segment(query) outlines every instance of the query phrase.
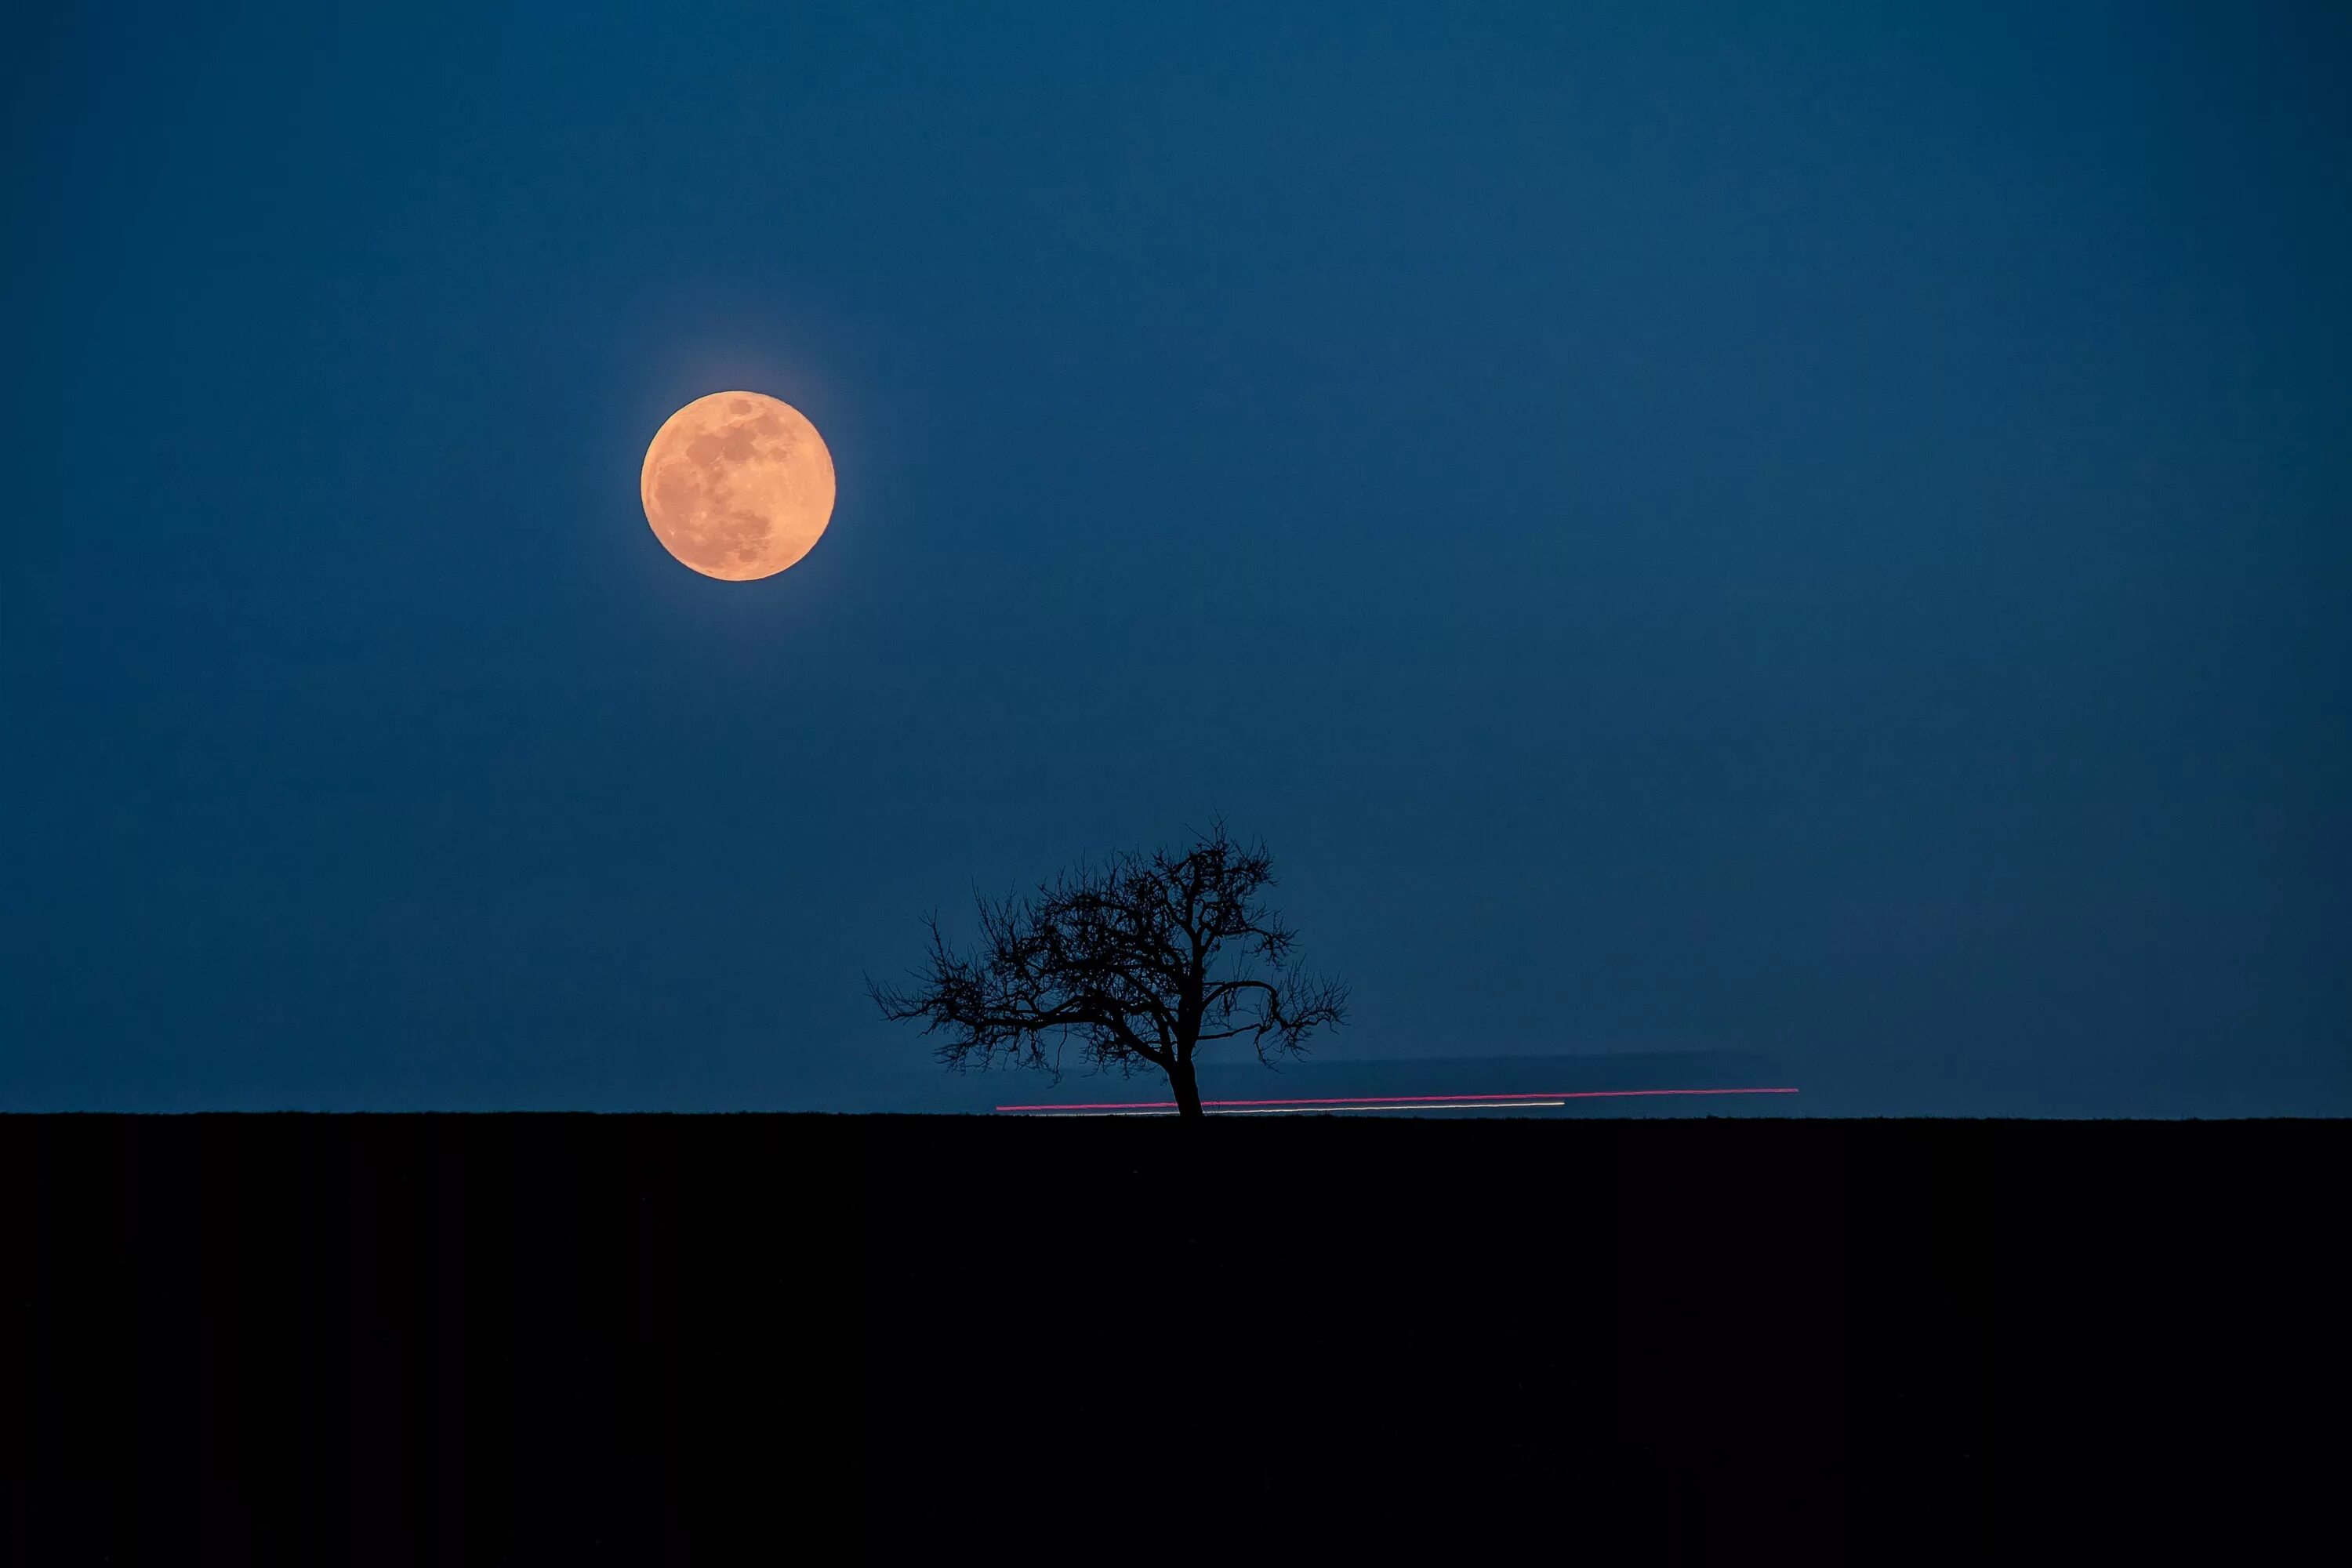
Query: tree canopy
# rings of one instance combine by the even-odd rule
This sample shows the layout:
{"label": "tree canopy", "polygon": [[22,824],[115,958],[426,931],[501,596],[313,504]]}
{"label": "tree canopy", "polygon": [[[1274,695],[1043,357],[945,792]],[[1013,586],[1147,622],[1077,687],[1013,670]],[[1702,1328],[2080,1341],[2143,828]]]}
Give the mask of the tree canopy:
{"label": "tree canopy", "polygon": [[1202,1116],[1193,1058],[1202,1046],[1245,1039],[1264,1062],[1298,1054],[1311,1031],[1342,1023],[1348,994],[1343,983],[1304,973],[1294,960],[1297,932],[1264,898],[1275,882],[1265,846],[1235,842],[1220,821],[1182,851],[1125,852],[1100,865],[1080,863],[1025,896],[977,900],[981,939],[973,951],[959,950],[932,918],[929,952],[904,987],[869,983],[874,1000],[887,1019],[921,1024],[940,1059],[950,1067],[1014,1065],[1060,1072],[1069,1051],[1091,1067],[1132,1071],[1140,1063],[1166,1073],[1181,1115]]}

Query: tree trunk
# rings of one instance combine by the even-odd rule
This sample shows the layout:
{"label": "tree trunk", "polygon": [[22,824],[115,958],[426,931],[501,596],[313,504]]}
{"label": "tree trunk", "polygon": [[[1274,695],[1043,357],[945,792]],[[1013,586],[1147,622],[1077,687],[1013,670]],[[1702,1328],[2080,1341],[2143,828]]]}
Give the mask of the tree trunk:
{"label": "tree trunk", "polygon": [[1180,1119],[1192,1120],[1202,1119],[1204,1114],[1200,1098],[1192,1062],[1188,1058],[1178,1058],[1169,1067],[1168,1072],[1179,1110]]}

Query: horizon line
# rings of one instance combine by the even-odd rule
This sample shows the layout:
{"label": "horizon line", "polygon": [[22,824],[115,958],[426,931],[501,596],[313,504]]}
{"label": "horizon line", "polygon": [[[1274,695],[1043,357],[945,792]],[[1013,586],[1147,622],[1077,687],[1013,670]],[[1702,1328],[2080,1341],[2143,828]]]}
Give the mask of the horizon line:
{"label": "horizon line", "polygon": [[[1557,1103],[1574,1099],[1765,1094],[1794,1094],[1801,1091],[1793,1087],[1766,1088],[1668,1089],[1631,1090],[1532,1091],[1479,1094],[1338,1097],[1202,1100],[1202,1108],[1328,1105],[1367,1106],[1419,1104],[1435,1106],[1444,1102],[1475,1100],[1485,1101],[1544,1101]],[[1026,1112],[1134,1110],[1178,1108],[1176,1100],[1148,1101],[1059,1104],[999,1105],[992,1108],[997,1112]]]}

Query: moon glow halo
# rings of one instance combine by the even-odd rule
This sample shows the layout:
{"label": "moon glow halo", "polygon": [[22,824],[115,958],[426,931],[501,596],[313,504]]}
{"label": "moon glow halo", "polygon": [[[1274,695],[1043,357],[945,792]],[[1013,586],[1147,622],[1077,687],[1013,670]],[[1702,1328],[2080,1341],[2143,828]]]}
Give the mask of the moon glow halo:
{"label": "moon glow halo", "polygon": [[835,497],[835,474],[828,448],[811,422],[792,405],[761,393],[730,391],[706,395],[677,410],[662,425],[647,448],[641,473],[641,499],[649,525],[665,548],[682,563],[701,574],[726,581],[751,581],[782,573],[806,555],[828,525]]}

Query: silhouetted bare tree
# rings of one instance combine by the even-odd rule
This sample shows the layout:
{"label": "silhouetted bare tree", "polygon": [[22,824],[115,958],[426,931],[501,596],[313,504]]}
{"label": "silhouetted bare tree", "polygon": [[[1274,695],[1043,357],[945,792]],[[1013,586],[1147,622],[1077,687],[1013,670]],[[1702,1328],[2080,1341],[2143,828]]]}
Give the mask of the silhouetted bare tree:
{"label": "silhouetted bare tree", "polygon": [[1024,898],[978,901],[982,940],[970,956],[952,949],[933,917],[930,952],[908,989],[868,984],[886,1018],[924,1024],[924,1033],[943,1035],[935,1055],[952,1067],[1001,1061],[1059,1072],[1064,1050],[1074,1046],[1090,1063],[1129,1071],[1140,1061],[1166,1073],[1181,1117],[1202,1116],[1193,1059],[1201,1045],[1247,1037],[1262,1060],[1300,1052],[1310,1030],[1342,1022],[1347,990],[1339,982],[1306,976],[1290,960],[1297,933],[1262,899],[1274,881],[1265,847],[1234,843],[1220,821],[1184,852],[1127,853],[1098,868],[1081,864]]}

